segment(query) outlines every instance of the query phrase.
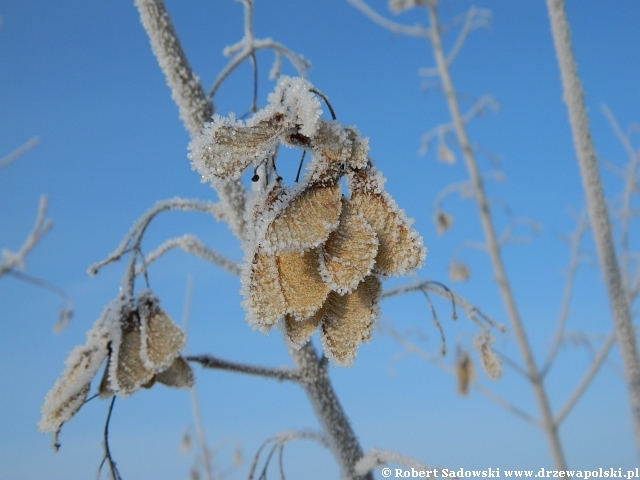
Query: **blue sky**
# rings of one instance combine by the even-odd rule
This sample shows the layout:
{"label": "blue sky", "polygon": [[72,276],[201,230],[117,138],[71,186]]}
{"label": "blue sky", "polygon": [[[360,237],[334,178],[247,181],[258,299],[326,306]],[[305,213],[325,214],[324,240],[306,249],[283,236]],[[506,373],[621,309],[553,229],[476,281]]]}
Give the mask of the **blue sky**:
{"label": "blue sky", "polygon": [[[51,332],[59,302],[54,295],[11,278],[0,278],[0,403],[0,479],[88,478],[99,466],[106,402],[92,401],[62,430],[62,450],[56,455],[36,426],[42,399],[63,368],[67,352],[80,342],[106,303],[116,296],[123,265],[108,266],[94,279],[86,275],[87,266],[112,252],[134,220],[158,200],[175,196],[215,199],[215,193],[191,170],[185,153],[188,139],[131,2],[3,0],[0,6],[0,158],[36,134],[41,139],[36,148],[0,172],[0,247],[16,250],[31,227],[40,194],[47,194],[55,227],[28,259],[28,272],[63,287],[75,301],[76,313],[69,328],[56,336]],[[507,245],[503,254],[524,322],[539,362],[547,351],[558,313],[569,252],[560,237],[575,227],[569,209],[582,210],[583,199],[544,2],[485,1],[476,6],[492,10],[490,29],[473,32],[451,70],[458,93],[473,100],[489,92],[501,108],[469,124],[471,141],[500,160],[478,155],[483,171],[501,169],[505,182],[487,182],[499,232],[512,217],[530,217],[544,226],[528,245]],[[340,121],[357,126],[370,139],[371,155],[388,180],[386,187],[416,223],[430,252],[418,276],[447,282],[447,264],[455,255],[471,267],[471,280],[454,288],[498,321],[507,321],[485,254],[462,246],[483,237],[473,203],[450,196],[443,205],[455,218],[454,229],[438,237],[432,221],[432,200],[447,185],[467,178],[461,161],[451,167],[437,162],[433,152],[419,156],[420,135],[448,119],[443,98],[436,89],[425,90],[417,69],[434,64],[427,42],[391,35],[343,1],[257,0],[255,16],[255,36],[274,38],[313,62],[308,78],[330,98]],[[378,332],[371,343],[362,347],[352,369],[331,369],[335,387],[365,449],[375,447],[395,450],[430,464],[453,467],[536,469],[553,466],[542,433],[475,393],[466,399],[455,395],[455,380],[416,356],[393,360],[402,347]],[[597,152],[602,159],[621,166],[628,159],[600,110],[605,102],[623,127],[640,121],[640,68],[637,32],[640,4],[629,1],[590,3],[569,1],[567,9]],[[214,354],[227,359],[274,366],[290,362],[278,333],[253,333],[244,320],[236,277],[177,251],[150,268],[150,282],[170,316],[180,321],[188,275],[194,281],[188,352]],[[223,467],[230,464],[235,445],[241,445],[246,462],[231,478],[243,478],[259,444],[281,430],[317,427],[303,392],[293,385],[197,369],[197,390],[210,444],[221,446],[216,458]],[[182,432],[193,425],[188,394],[159,386],[117,403],[111,426],[111,446],[124,478],[186,478],[192,457],[177,452]],[[636,464],[627,403],[617,350],[560,430],[569,465],[574,468],[633,468]],[[242,37],[242,7],[232,0],[166,1],[191,64],[208,88],[226,61],[220,51]],[[568,328],[602,336],[613,326],[589,237],[585,241],[586,262],[580,267]],[[144,242],[147,252],[169,237],[191,233],[237,261],[243,254],[226,226],[197,213],[167,213],[153,222]],[[417,295],[384,303],[382,319],[404,330],[420,326],[429,336],[423,347],[434,354],[440,345],[423,299]],[[548,382],[552,406],[559,409],[590,362],[588,350],[566,345]],[[332,460],[319,446],[300,443],[286,448],[285,461],[292,478],[333,478],[338,472]],[[217,114],[244,113],[251,103],[252,73],[246,64],[230,77],[216,96]],[[508,368],[504,379],[493,385],[480,375],[480,381],[533,414],[537,413],[529,386]],[[452,324],[445,302],[437,304],[451,353],[458,341],[468,345],[475,328],[463,318]],[[259,52],[259,101],[263,106],[274,82],[267,78],[273,55]],[[614,201],[623,183],[607,168],[602,173],[608,197]],[[448,1],[440,6],[444,20],[464,12],[471,3]],[[285,181],[294,179],[296,153],[279,161]],[[519,358],[510,334],[497,339],[500,350]],[[426,21],[422,12],[409,12],[394,19],[409,24]],[[373,7],[387,15],[386,1],[370,2]]]}

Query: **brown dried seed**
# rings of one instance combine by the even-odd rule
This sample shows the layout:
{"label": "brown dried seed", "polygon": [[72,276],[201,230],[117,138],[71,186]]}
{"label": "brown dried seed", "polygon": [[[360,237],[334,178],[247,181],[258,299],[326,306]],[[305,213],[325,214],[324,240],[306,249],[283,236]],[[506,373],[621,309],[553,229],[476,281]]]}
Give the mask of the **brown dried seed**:
{"label": "brown dried seed", "polygon": [[153,377],[154,372],[146,368],[140,356],[141,346],[141,337],[139,325],[136,324],[129,330],[122,333],[122,339],[119,348],[113,352],[109,363],[115,361],[115,373],[113,367],[110,368],[109,379],[117,393],[127,395],[132,394]]}
{"label": "brown dried seed", "polygon": [[216,120],[201,136],[195,138],[190,145],[191,152],[189,156],[200,173],[206,176],[208,175],[224,182],[239,178],[244,170],[254,161],[262,158],[272,148],[277,144],[279,136],[288,130],[291,126],[287,118],[280,112],[271,117],[250,126],[238,125],[222,125],[216,124]]}
{"label": "brown dried seed", "polygon": [[141,335],[141,347],[140,356],[146,368],[157,373],[169,367],[177,356],[184,345],[186,340],[185,334],[168,316],[163,310],[154,305],[150,310],[147,315],[143,314],[144,309],[141,309],[140,329]]}
{"label": "brown dried seed", "polygon": [[321,339],[325,354],[338,365],[349,366],[353,363],[358,348],[361,343],[370,339],[372,329],[379,312],[377,304],[381,291],[381,282],[374,276],[369,276],[364,279],[352,293],[341,296],[334,292],[330,292],[322,324],[322,335]]}
{"label": "brown dried seed", "polygon": [[159,382],[171,387],[180,388],[191,388],[194,383],[194,377],[193,372],[190,366],[182,357],[177,356],[169,368],[157,374],[155,378]]}
{"label": "brown dried seed", "polygon": [[286,302],[282,292],[279,273],[275,255],[266,253],[263,249],[259,248],[254,255],[253,262],[246,267],[251,269],[248,276],[248,285],[243,285],[243,292],[245,296],[244,306],[248,314],[249,323],[264,331],[268,330],[286,311]]}
{"label": "brown dried seed", "polygon": [[355,211],[348,199],[343,198],[339,225],[337,229],[331,233],[322,251],[321,274],[323,279],[330,289],[340,294],[350,293],[358,285],[363,278],[369,274],[374,264],[378,248],[378,242],[375,232],[362,215]]}
{"label": "brown dried seed", "polygon": [[297,320],[290,315],[285,315],[285,329],[289,340],[294,347],[299,348],[306,344],[318,328],[324,315],[325,307],[323,306],[313,315],[307,319]]}
{"label": "brown dried seed", "polygon": [[282,290],[287,306],[286,311],[295,318],[304,319],[309,317],[318,311],[323,304],[329,292],[328,288],[324,283],[318,271],[319,252],[316,248],[302,253],[281,254],[276,257]]}
{"label": "brown dried seed", "polygon": [[456,362],[457,392],[459,394],[463,396],[468,396],[470,384],[475,380],[475,374],[473,362],[467,351],[461,350],[458,355]]}
{"label": "brown dried seed", "polygon": [[341,206],[341,189],[339,184],[326,187],[310,187],[295,198],[291,202],[273,221],[267,228],[266,238],[274,252],[285,252],[300,251],[315,247],[324,242],[332,231],[337,228]]}
{"label": "brown dried seed", "polygon": [[424,251],[421,238],[403,217],[399,215],[396,208],[392,208],[384,195],[376,194],[354,193],[352,197],[354,208],[361,213],[376,233],[379,242],[375,265],[373,271],[385,275],[400,275],[419,266],[424,258]]}

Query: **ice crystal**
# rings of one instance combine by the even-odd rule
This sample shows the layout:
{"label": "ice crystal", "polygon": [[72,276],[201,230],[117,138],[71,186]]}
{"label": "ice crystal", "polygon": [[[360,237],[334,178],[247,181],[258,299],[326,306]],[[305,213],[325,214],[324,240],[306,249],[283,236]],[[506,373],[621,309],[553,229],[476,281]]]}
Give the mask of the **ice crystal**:
{"label": "ice crystal", "polygon": [[107,363],[98,390],[100,397],[104,398],[117,394],[123,397],[130,395],[142,387],[151,387],[157,380],[173,387],[188,388],[193,384],[193,375],[189,366],[178,354],[185,341],[184,334],[159,307],[157,299],[147,290],[140,294],[136,305],[131,299],[120,297],[108,305],[87,335],[87,342],[71,351],[66,363],[67,367],[46,396],[41,410],[42,418],[39,423],[40,431],[54,433],[54,446],[57,446],[57,438],[62,425],[73,417],[83,404],[90,389],[91,382],[106,359]]}
{"label": "ice crystal", "polygon": [[492,380],[496,380],[502,375],[502,366],[498,357],[492,350],[490,346],[494,343],[494,338],[489,331],[485,329],[480,332],[474,337],[473,346],[478,352],[483,370],[487,377]]}

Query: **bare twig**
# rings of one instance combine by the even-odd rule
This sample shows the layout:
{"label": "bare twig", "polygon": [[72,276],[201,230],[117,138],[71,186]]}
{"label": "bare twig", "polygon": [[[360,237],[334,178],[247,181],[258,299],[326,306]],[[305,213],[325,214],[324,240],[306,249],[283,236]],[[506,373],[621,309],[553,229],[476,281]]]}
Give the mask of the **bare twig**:
{"label": "bare twig", "polygon": [[629,301],[616,255],[612,236],[608,210],[599,173],[584,101],[584,95],[578,75],[573,53],[568,23],[563,0],[547,0],[547,6],[551,23],[551,28],[562,81],[564,100],[567,106],[569,119],[587,201],[587,208],[600,262],[600,266],[608,294],[626,379],[637,453],[640,454],[640,360],[638,356],[636,336],[630,313]]}
{"label": "bare twig", "polygon": [[99,467],[98,472],[98,477],[100,474],[100,472],[105,462],[108,462],[109,468],[111,474],[112,480],[123,480],[116,466],[116,462],[114,461],[110,451],[108,437],[108,431],[110,420],[114,405],[115,401],[117,397],[114,395],[111,400],[105,425],[103,438],[104,444],[105,455]]}
{"label": "bare twig", "polygon": [[1,170],[9,165],[26,153],[34,147],[39,143],[39,137],[34,136],[22,145],[14,150],[4,157],[0,159],[0,170]]}
{"label": "bare twig", "polygon": [[578,218],[578,226],[575,232],[571,235],[569,240],[570,256],[569,266],[566,273],[566,281],[558,320],[554,336],[550,350],[544,365],[541,369],[541,376],[544,378],[548,372],[556,356],[562,341],[565,323],[569,315],[569,309],[570,301],[573,290],[573,284],[576,272],[580,262],[580,243],[589,226],[587,218],[583,215]]}
{"label": "bare twig", "polygon": [[234,372],[248,374],[268,378],[273,378],[282,381],[286,380],[298,383],[302,381],[300,373],[295,370],[285,367],[271,368],[255,366],[231,362],[219,359],[210,355],[186,356],[187,361],[199,363],[203,368],[224,370]]}
{"label": "bare twig", "polygon": [[359,10],[377,24],[395,34],[400,34],[408,36],[427,38],[431,37],[431,30],[420,25],[410,26],[391,21],[378,13],[361,0],[347,0],[350,4]]}
{"label": "bare twig", "polygon": [[584,375],[581,381],[573,392],[569,399],[565,403],[556,416],[556,424],[560,425],[574,406],[589,385],[603,363],[606,359],[609,352],[616,340],[616,334],[615,330],[609,334],[597,355]]}
{"label": "bare twig", "polygon": [[157,260],[166,253],[174,248],[178,248],[186,252],[194,255],[218,266],[230,273],[237,276],[240,275],[241,269],[237,262],[233,261],[221,254],[209,248],[193,235],[186,234],[185,236],[168,239],[145,257],[144,265],[140,264],[136,265],[136,275],[138,275],[151,264]]}

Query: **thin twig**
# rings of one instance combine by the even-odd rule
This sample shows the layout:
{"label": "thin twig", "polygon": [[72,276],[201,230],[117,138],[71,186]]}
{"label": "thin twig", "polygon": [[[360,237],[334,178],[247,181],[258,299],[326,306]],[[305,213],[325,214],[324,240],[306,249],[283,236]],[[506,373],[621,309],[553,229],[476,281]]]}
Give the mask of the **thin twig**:
{"label": "thin twig", "polygon": [[22,145],[17,148],[4,157],[0,159],[0,170],[1,170],[9,165],[26,153],[34,147],[39,143],[39,137],[35,136],[29,140]]}
{"label": "thin twig", "polygon": [[224,370],[258,376],[268,378],[273,378],[282,381],[286,380],[298,383],[301,381],[300,374],[296,371],[287,367],[271,368],[255,366],[231,362],[219,359],[210,355],[201,355],[197,356],[189,356],[185,358],[188,361],[199,363],[203,368]]}
{"label": "thin twig", "polygon": [[216,265],[228,272],[236,276],[240,275],[241,267],[238,263],[211,249],[205,245],[196,237],[192,235],[186,234],[181,237],[172,238],[167,240],[146,256],[144,265],[140,264],[136,265],[136,275],[138,275],[151,264],[157,260],[166,253],[174,248],[178,248]]}
{"label": "thin twig", "polygon": [[108,439],[108,431],[110,420],[114,405],[115,401],[117,397],[114,395],[111,400],[105,425],[103,438],[104,440],[104,445],[105,455],[99,467],[98,472],[98,477],[100,476],[100,472],[105,462],[108,462],[111,475],[113,480],[123,480],[116,466],[116,463],[113,459],[110,451]]}
{"label": "thin twig", "polygon": [[347,0],[350,4],[362,12],[374,22],[395,34],[399,34],[416,37],[426,38],[430,38],[431,34],[431,30],[420,25],[409,26],[394,22],[384,17],[375,11],[364,2],[361,0]]}

